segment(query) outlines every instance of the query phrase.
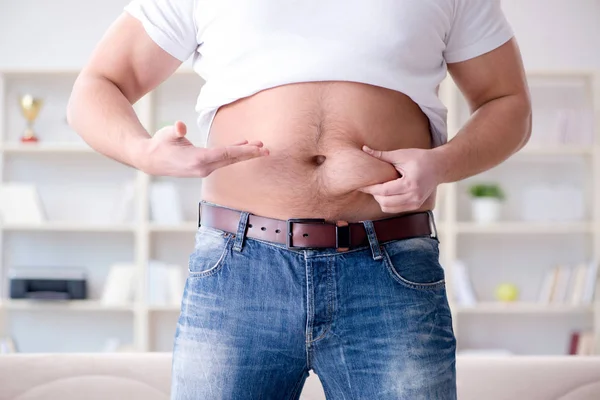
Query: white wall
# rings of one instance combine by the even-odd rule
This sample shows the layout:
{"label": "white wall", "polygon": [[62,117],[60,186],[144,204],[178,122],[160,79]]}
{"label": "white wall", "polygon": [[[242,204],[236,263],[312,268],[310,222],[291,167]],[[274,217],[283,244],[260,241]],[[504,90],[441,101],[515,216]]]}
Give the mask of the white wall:
{"label": "white wall", "polygon": [[75,68],[84,65],[92,50],[93,46],[101,37],[110,24],[119,14],[127,2],[123,0],[0,0],[0,68],[6,69],[31,68]]}
{"label": "white wall", "polygon": [[590,68],[600,68],[600,0],[503,0],[503,7],[508,19],[513,27],[521,48],[526,68],[531,69]]}
{"label": "white wall", "polygon": [[[0,68],[79,67],[84,64],[93,47],[113,20],[118,16],[127,0],[56,0],[52,1],[34,0],[0,0]],[[527,68],[535,69],[574,68],[600,68],[600,0],[503,0],[504,9],[517,35]]]}

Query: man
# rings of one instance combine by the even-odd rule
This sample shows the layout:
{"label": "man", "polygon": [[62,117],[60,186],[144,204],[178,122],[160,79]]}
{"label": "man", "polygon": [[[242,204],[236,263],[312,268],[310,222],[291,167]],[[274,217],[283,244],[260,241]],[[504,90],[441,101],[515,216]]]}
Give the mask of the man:
{"label": "man", "polygon": [[[497,0],[383,0],[361,1],[325,0],[133,0],[103,38],[77,80],[69,106],[70,125],[97,151],[150,174],[204,178],[200,222],[175,339],[172,399],[298,399],[309,370],[318,374],[328,399],[456,399],[455,343],[432,213],[437,185],[462,179],[496,166],[525,145],[531,131],[530,101],[519,51]],[[166,79],[192,54],[194,69],[207,80],[197,102],[199,131],[208,137],[207,148],[195,147],[186,137],[187,127],[180,121],[151,135],[139,123],[131,105]],[[450,142],[446,139],[446,111],[436,94],[448,70],[473,110],[470,120]]]}

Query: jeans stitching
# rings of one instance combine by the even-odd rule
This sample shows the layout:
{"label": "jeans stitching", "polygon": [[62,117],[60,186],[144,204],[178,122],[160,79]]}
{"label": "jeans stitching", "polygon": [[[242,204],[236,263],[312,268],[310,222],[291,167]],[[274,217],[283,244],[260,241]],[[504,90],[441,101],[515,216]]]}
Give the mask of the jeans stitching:
{"label": "jeans stitching", "polygon": [[[334,311],[332,290],[331,279],[328,279],[327,286],[327,306],[328,324],[326,328],[321,335],[309,341],[311,343],[317,342],[325,337],[327,333],[331,332],[331,327],[333,323],[333,311]],[[328,259],[328,265],[327,272],[331,271],[330,265],[332,264],[332,259]],[[333,279],[333,273],[329,276]],[[312,334],[312,327],[311,332]]]}
{"label": "jeans stitching", "polygon": [[293,400],[297,399],[299,392],[299,391],[302,387],[301,384],[305,375],[307,371],[303,370],[300,376],[295,385],[290,397],[289,396],[289,400]]}
{"label": "jeans stitching", "polygon": [[217,262],[209,269],[203,271],[197,272],[192,271],[191,269],[192,260],[188,264],[188,276],[192,278],[202,278],[211,276],[221,270],[224,263],[226,259],[230,252],[230,246],[232,243],[232,236],[228,236],[224,248],[223,252]]}
{"label": "jeans stitching", "polygon": [[422,290],[437,290],[442,289],[445,285],[445,279],[436,282],[428,283],[415,283],[408,280],[402,277],[396,270],[392,262],[386,249],[383,248],[384,259],[382,260],[393,279],[403,285],[411,289]]}
{"label": "jeans stitching", "polygon": [[305,256],[305,271],[306,275],[307,295],[307,322],[306,343],[312,342],[312,335],[314,312],[314,306],[313,297],[311,294],[311,290],[313,290],[312,273],[309,272],[309,263],[307,258]]}
{"label": "jeans stitching", "polygon": [[371,250],[373,259],[377,261],[382,259],[381,247],[378,241],[374,227],[372,221],[363,221],[363,224],[368,237],[369,243]]}
{"label": "jeans stitching", "polygon": [[244,241],[247,228],[249,213],[243,211],[241,214],[235,241],[233,248],[234,251],[241,252],[242,250]]}

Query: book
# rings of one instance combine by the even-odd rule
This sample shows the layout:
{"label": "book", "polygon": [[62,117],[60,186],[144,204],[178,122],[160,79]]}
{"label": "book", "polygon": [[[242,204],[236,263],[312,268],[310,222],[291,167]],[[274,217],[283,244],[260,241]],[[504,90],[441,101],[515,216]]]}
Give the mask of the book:
{"label": "book", "polygon": [[580,338],[580,332],[573,332],[571,335],[569,343],[569,349],[568,354],[571,355],[576,355],[578,351],[579,342]]}
{"label": "book", "polygon": [[167,287],[168,272],[167,270],[168,266],[164,263],[156,260],[151,260],[148,264],[148,273],[147,277],[148,281],[148,303],[153,306],[166,306],[169,302]]}
{"label": "book", "polygon": [[594,352],[594,336],[592,332],[587,332],[580,333],[576,354],[584,356],[592,355]]}
{"label": "book", "polygon": [[167,264],[163,262],[155,260],[151,260],[148,265],[148,301],[150,305],[157,306],[167,306],[172,305],[176,306],[180,305],[184,290],[185,278],[183,270],[180,266]]}
{"label": "book", "polygon": [[175,306],[179,306],[181,302],[184,291],[185,283],[185,278],[182,267],[175,265],[169,265],[167,268],[167,282],[168,304]]}
{"label": "book", "polygon": [[594,262],[590,262],[588,265],[586,277],[582,297],[582,303],[587,305],[592,303],[594,298],[597,283],[598,273],[598,264]]}
{"label": "book", "polygon": [[134,299],[134,289],[133,285],[135,280],[136,270],[135,266],[130,264],[115,264],[110,267],[103,289],[101,297],[101,303],[105,305],[122,305],[131,304]]}
{"label": "book", "polygon": [[585,285],[587,273],[588,273],[588,266],[585,264],[579,264],[575,269],[573,273],[572,283],[570,288],[568,297],[568,301],[570,305],[575,306],[582,304],[583,300],[583,293]]}
{"label": "book", "polygon": [[571,267],[565,265],[561,265],[558,267],[558,271],[555,289],[552,298],[552,303],[557,304],[562,304],[566,301],[567,293],[570,281],[571,271],[572,271]]}
{"label": "book", "polygon": [[456,291],[456,300],[460,305],[465,306],[471,306],[476,305],[477,301],[470,278],[469,277],[466,265],[462,261],[458,260],[454,262],[453,271],[453,280],[455,285]]}
{"label": "book", "polygon": [[540,290],[538,297],[538,302],[545,304],[549,304],[552,300],[554,291],[555,290],[558,273],[558,268],[552,268],[545,273]]}
{"label": "book", "polygon": [[151,185],[150,194],[150,205],[151,215],[153,222],[161,224],[179,224],[183,222],[183,215],[179,193],[174,183],[168,182],[156,182]]}
{"label": "book", "polygon": [[45,221],[46,217],[37,189],[33,184],[19,183],[5,183],[0,186],[0,216],[5,223],[12,223],[39,224]]}
{"label": "book", "polygon": [[131,222],[134,218],[133,212],[134,208],[135,194],[135,182],[127,182],[122,186],[122,190],[119,197],[115,203],[114,208],[112,214],[112,218],[114,222],[119,223]]}

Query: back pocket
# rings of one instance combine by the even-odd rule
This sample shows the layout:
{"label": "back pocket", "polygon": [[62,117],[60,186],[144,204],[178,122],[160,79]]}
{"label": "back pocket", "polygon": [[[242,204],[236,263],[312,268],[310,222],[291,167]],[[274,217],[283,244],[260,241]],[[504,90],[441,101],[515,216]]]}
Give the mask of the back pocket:
{"label": "back pocket", "polygon": [[220,270],[224,262],[231,250],[233,243],[233,234],[208,227],[200,226],[196,233],[195,240],[195,248],[189,259],[188,268],[189,276],[198,277],[206,277],[214,274]]}
{"label": "back pocket", "polygon": [[382,246],[384,254],[384,262],[392,278],[402,285],[407,286],[413,289],[432,290],[441,289],[445,287],[445,273],[443,268],[439,262],[439,244],[436,239],[429,237],[417,237],[388,243]]}

